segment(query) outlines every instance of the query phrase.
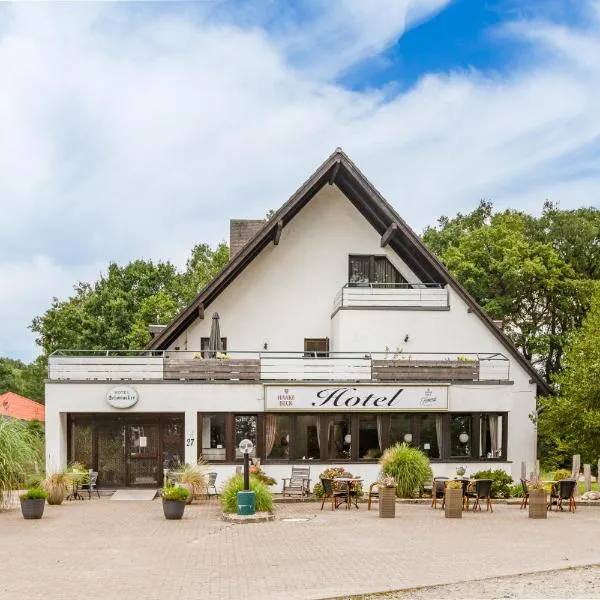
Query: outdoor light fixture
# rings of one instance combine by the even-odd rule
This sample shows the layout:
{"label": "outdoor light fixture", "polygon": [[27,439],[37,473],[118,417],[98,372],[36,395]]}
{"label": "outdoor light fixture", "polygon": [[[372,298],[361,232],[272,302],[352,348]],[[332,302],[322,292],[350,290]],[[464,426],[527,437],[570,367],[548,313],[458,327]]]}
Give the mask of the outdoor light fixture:
{"label": "outdoor light fixture", "polygon": [[466,433],[461,433],[459,436],[459,440],[462,444],[466,444],[469,440],[469,435]]}
{"label": "outdoor light fixture", "polygon": [[344,441],[346,444],[350,444],[351,442],[351,434],[346,434],[344,437]]}
{"label": "outdoor light fixture", "polygon": [[413,437],[411,433],[406,433],[404,436],[404,441],[407,443],[411,443],[413,438]]}
{"label": "outdoor light fixture", "polygon": [[409,341],[409,336],[407,333],[404,338],[404,341],[405,343]]}

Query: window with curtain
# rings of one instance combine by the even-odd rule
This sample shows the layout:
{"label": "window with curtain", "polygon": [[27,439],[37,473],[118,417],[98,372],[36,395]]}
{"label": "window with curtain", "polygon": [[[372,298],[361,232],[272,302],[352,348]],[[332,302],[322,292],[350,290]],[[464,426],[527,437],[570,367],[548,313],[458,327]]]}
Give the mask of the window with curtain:
{"label": "window with curtain", "polygon": [[471,457],[472,433],[471,428],[472,418],[470,414],[462,415],[451,415],[450,436],[450,457]]}
{"label": "window with curtain", "polygon": [[480,416],[480,445],[479,443],[480,453],[479,458],[484,459],[492,459],[502,457],[503,421],[502,415],[494,414],[484,414]]}
{"label": "window with curtain", "polygon": [[250,457],[255,457],[256,453],[257,435],[256,437],[257,427],[257,415],[235,415],[234,418],[235,444],[235,455],[237,460],[243,458],[243,454],[239,449],[239,444],[243,439],[247,439],[251,440],[254,446],[252,451],[250,453]]}
{"label": "window with curtain", "polygon": [[378,423],[378,416],[374,415],[361,415],[359,417],[359,457],[365,459],[375,459],[381,457],[381,445],[379,440]]}
{"label": "window with curtain", "polygon": [[389,445],[392,446],[398,443],[405,442],[409,444],[413,444],[412,419],[412,415],[410,414],[397,413],[391,415],[390,418]]}
{"label": "window with curtain", "polygon": [[386,256],[364,255],[349,255],[349,283],[356,286],[365,285],[372,285],[376,288],[378,283],[384,286],[392,286],[395,284],[406,283],[406,279],[402,276]]}
{"label": "window with curtain", "polygon": [[342,414],[338,415],[331,415],[329,423],[328,434],[328,459],[349,459],[351,456],[351,420],[350,415]]}
{"label": "window with curtain", "polygon": [[271,459],[285,459],[289,458],[290,424],[290,419],[288,415],[269,414],[265,414],[264,421],[264,426],[265,432],[264,436],[265,444],[265,457]]}
{"label": "window with curtain", "polygon": [[201,432],[201,452],[203,457],[208,461],[224,461],[226,458],[226,415],[222,413],[214,414],[203,414],[201,422],[202,431]]}
{"label": "window with curtain", "polygon": [[298,415],[295,420],[296,421],[295,436],[295,457],[301,459],[320,459],[319,435],[320,431],[320,421],[318,415]]}
{"label": "window with curtain", "polygon": [[420,448],[428,457],[436,459],[441,457],[441,453],[443,433],[443,416],[435,414],[422,414],[419,419]]}

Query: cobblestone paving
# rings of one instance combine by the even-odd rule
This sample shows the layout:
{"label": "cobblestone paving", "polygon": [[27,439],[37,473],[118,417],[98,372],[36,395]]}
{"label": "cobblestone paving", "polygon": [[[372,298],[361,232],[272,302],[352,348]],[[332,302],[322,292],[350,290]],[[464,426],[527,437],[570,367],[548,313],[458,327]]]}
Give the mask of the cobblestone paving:
{"label": "cobblestone paving", "polygon": [[552,512],[547,520],[532,520],[515,506],[495,505],[493,513],[467,513],[462,520],[443,519],[443,513],[422,505],[397,504],[397,519],[379,519],[376,511],[368,512],[363,504],[359,510],[320,511],[316,503],[278,505],[276,522],[240,525],[221,522],[217,501],[187,507],[183,521],[165,521],[160,502],[112,502],[104,498],[47,506],[42,521],[23,521],[19,509],[0,513],[0,600],[22,597],[56,600],[78,596],[90,599],[162,600],[169,595],[179,600],[214,599],[318,599],[395,590],[600,563],[598,539],[600,512],[597,508],[582,508],[575,514]]}

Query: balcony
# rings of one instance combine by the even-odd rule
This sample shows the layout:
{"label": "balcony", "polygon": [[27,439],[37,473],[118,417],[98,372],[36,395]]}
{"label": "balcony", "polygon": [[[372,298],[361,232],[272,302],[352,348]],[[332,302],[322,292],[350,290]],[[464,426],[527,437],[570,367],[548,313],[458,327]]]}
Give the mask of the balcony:
{"label": "balcony", "polygon": [[388,353],[331,353],[326,357],[312,357],[296,352],[228,352],[226,359],[199,359],[197,353],[190,351],[171,351],[93,352],[85,353],[58,351],[49,357],[48,374],[50,381],[150,381],[245,382],[301,381],[383,382],[477,382],[482,381],[509,382],[510,361],[500,353],[443,354],[433,353],[392,354]]}
{"label": "balcony", "polygon": [[409,309],[432,310],[449,310],[449,297],[447,288],[441,284],[433,283],[372,284],[368,283],[353,284],[345,284],[335,297],[333,305],[333,315],[340,309]]}

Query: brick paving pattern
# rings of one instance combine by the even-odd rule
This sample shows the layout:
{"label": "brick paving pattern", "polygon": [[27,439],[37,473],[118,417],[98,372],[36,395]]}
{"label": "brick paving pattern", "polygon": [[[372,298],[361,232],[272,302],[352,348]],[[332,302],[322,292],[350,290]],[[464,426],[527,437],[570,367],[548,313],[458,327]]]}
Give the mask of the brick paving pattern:
{"label": "brick paving pattern", "polygon": [[222,522],[217,502],[187,506],[183,521],[165,521],[160,502],[113,502],[104,498],[47,506],[42,521],[23,521],[19,509],[0,513],[0,599],[22,597],[56,600],[82,595],[89,599],[164,600],[168,595],[182,600],[215,599],[316,599],[370,593],[600,563],[600,548],[597,544],[600,514],[598,508],[580,508],[576,514],[551,512],[547,520],[528,520],[526,513],[513,506],[495,505],[493,514],[471,512],[456,520],[443,519],[443,512],[423,505],[398,504],[396,519],[379,519],[376,510],[368,512],[363,504],[359,510],[320,511],[317,503],[276,505],[277,521],[267,523],[240,525]]}

